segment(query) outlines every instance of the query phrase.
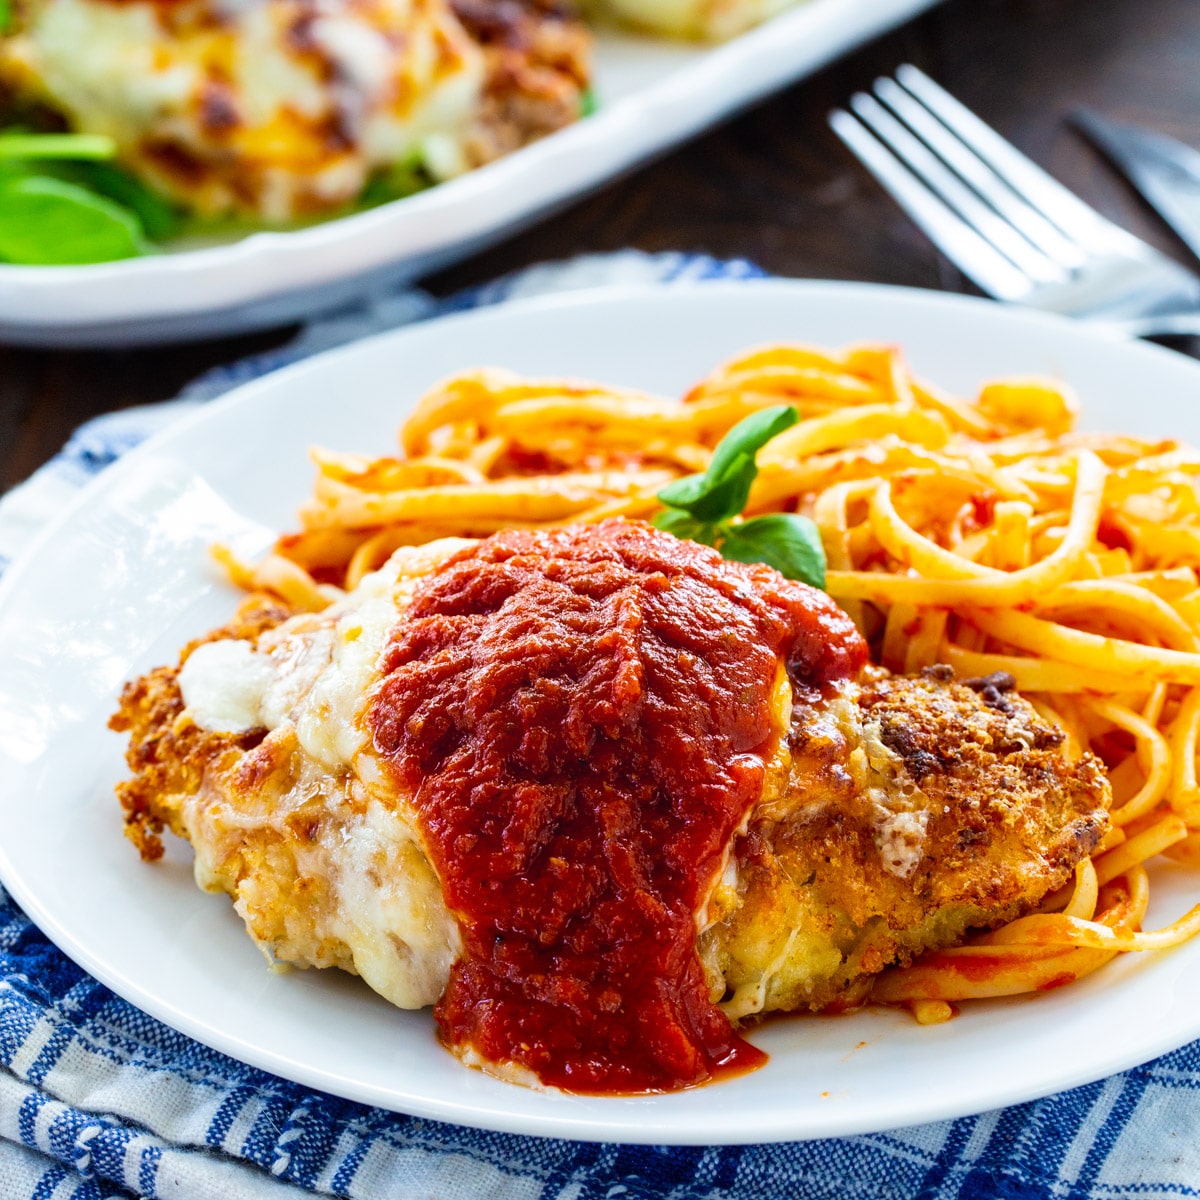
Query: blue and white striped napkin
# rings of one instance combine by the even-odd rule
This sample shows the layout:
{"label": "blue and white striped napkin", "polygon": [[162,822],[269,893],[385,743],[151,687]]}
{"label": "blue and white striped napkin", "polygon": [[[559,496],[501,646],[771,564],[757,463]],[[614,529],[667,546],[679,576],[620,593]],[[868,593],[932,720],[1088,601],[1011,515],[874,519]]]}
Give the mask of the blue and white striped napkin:
{"label": "blue and white striped napkin", "polygon": [[[855,1138],[773,1145],[695,1148],[600,1145],[487,1133],[366,1108],[283,1081],[194,1043],[116,997],[55,949],[0,890],[0,1200],[102,1200],[140,1196],[174,1200],[281,1200],[311,1194],[379,1200],[850,1200],[1162,1200],[1200,1195],[1200,1041],[1130,1072],[1038,1102],[968,1118]],[[56,459],[0,502],[0,570],[87,480],[135,444],[213,395],[309,353],[408,321],[530,294],[604,283],[746,277],[762,274],[753,265],[681,255],[644,256],[628,252],[538,267],[440,303],[417,291],[385,293],[307,331],[287,348],[210,373],[174,402],[99,418],[80,429]]]}

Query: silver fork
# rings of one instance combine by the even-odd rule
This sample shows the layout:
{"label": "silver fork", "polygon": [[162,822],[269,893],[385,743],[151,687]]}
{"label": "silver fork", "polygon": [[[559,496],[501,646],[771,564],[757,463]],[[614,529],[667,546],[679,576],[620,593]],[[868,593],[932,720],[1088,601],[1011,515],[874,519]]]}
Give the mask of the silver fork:
{"label": "silver fork", "polygon": [[872,94],[858,93],[828,117],[832,129],[923,231],[979,288],[997,298],[1104,324],[1114,332],[1135,336],[1200,332],[1200,279],[1095,211],[1021,153],[915,66],[903,65],[889,78],[877,79]]}

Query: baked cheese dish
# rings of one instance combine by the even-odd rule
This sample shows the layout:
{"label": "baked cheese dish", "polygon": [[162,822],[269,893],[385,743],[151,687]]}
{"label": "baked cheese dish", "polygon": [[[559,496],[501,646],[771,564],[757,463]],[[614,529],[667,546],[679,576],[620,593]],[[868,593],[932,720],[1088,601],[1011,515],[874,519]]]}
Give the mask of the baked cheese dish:
{"label": "baked cheese dish", "polygon": [[461,173],[576,120],[588,78],[588,35],[579,21],[560,8],[528,0],[244,0],[18,0],[15,33],[0,42],[0,81],[24,104],[38,104],[60,115],[72,130],[112,138],[121,165],[190,211],[208,217],[233,215],[280,223],[322,216],[356,203],[369,184],[401,164],[436,182]]}

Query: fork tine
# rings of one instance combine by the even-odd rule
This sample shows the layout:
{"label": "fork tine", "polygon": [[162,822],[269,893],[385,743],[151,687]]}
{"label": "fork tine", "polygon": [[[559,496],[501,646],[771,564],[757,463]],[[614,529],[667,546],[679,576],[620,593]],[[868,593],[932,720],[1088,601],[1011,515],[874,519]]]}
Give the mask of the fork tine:
{"label": "fork tine", "polygon": [[1128,242],[1131,236],[1106,219],[1011,145],[966,107],[914,66],[905,63],[894,72],[900,83],[989,164],[996,173],[1062,231],[1083,244],[1107,248]]}
{"label": "fork tine", "polygon": [[829,115],[829,123],[834,132],[939,249],[984,291],[1000,299],[1019,300],[1030,291],[1029,280],[930,190],[852,115],[843,109],[835,109]]}
{"label": "fork tine", "polygon": [[912,95],[891,78],[878,79],[874,86],[874,93],[937,154],[1031,242],[1052,260],[1068,270],[1082,265],[1087,256],[1085,251],[1074,243],[1019,195],[976,154]]}
{"label": "fork tine", "polygon": [[1024,273],[1037,282],[1051,282],[1064,280],[1064,272],[1038,250],[964,184],[920,141],[910,133],[873,98],[862,92],[851,97],[850,106],[861,121],[936,194],[987,241],[1011,260]]}

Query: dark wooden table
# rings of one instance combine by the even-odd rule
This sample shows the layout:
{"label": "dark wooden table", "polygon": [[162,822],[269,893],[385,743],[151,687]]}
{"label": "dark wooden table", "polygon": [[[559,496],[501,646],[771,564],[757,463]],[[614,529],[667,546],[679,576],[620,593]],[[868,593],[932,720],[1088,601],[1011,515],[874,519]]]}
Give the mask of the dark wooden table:
{"label": "dark wooden table", "polygon": [[[902,215],[846,153],[824,124],[827,110],[902,61],[915,62],[1096,207],[1155,245],[1186,260],[1186,252],[1130,190],[1067,125],[1066,116],[1081,103],[1118,119],[1152,126],[1200,147],[1200,5],[1194,0],[947,0],[941,6],[520,236],[426,282],[438,295],[536,261],[631,246],[650,251],[676,249],[746,257],[781,275],[861,280],[961,291],[973,289]],[[266,335],[150,350],[80,353],[0,348],[0,491],[21,480],[57,451],[75,426],[98,413],[170,397],[189,379],[210,366],[283,342],[292,331],[280,330]]]}

